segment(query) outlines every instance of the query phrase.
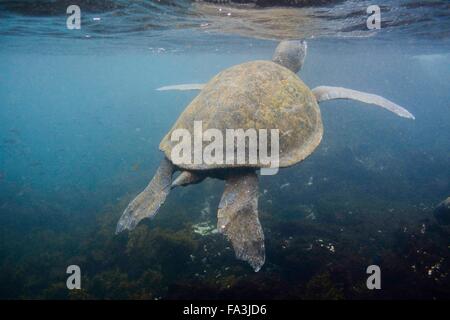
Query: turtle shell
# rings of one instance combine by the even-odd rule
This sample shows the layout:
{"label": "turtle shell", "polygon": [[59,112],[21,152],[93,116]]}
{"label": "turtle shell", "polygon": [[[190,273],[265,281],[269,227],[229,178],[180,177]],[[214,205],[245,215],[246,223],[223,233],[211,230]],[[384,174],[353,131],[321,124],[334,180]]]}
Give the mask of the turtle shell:
{"label": "turtle shell", "polygon": [[[323,129],[320,111],[316,99],[311,91],[298,76],[288,69],[271,61],[253,61],[234,66],[224,70],[212,78],[182,113],[172,128],[162,140],[160,144],[160,150],[164,152],[167,158],[183,169],[192,170],[205,170],[221,168],[244,167],[265,168],[271,165],[261,162],[259,156],[256,164],[246,160],[244,164],[227,164],[226,162],[211,164],[201,163],[175,163],[172,159],[172,150],[179,140],[171,141],[172,133],[177,129],[186,129],[191,135],[194,141],[194,121],[202,121],[202,130],[217,129],[222,133],[225,145],[226,129],[257,129],[267,129],[270,142],[270,129],[279,129],[279,167],[285,167],[293,165],[301,161],[310,155],[320,143],[323,133]],[[194,160],[194,147],[192,142],[191,155]],[[248,142],[244,148],[248,155]],[[203,142],[204,149],[210,142]],[[227,150],[223,149],[224,160]],[[269,142],[268,153],[272,151]]]}

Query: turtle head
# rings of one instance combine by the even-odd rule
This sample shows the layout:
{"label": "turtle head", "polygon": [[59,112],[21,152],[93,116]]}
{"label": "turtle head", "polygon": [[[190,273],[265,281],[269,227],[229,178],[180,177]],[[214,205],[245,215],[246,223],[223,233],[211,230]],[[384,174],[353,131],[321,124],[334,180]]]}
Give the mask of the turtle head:
{"label": "turtle head", "polygon": [[304,62],[306,56],[307,50],[307,42],[303,40],[284,40],[286,41],[281,41],[277,47],[273,56],[272,61],[281,65],[289,69],[295,73],[299,72]]}

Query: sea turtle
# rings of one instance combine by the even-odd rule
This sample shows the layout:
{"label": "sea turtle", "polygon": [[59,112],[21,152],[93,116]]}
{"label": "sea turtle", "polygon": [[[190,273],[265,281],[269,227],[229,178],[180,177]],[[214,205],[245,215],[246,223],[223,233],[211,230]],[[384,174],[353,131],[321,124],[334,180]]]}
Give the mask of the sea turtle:
{"label": "sea turtle", "polygon": [[[307,45],[305,41],[297,40],[281,41],[277,47],[271,61],[251,61],[228,68],[215,76],[206,84],[188,84],[162,87],[157,90],[202,90],[180,116],[171,130],[162,140],[159,147],[164,154],[163,160],[149,184],[126,208],[117,225],[116,234],[127,229],[132,231],[143,218],[154,217],[172,188],[200,182],[208,176],[225,180],[225,188],[219,205],[217,230],[231,241],[237,258],[248,262],[257,272],[265,262],[264,234],[258,218],[258,184],[257,169],[266,170],[268,166],[260,162],[241,164],[173,163],[172,152],[175,146],[170,136],[178,129],[183,129],[195,136],[194,122],[202,120],[204,129],[214,128],[225,134],[225,129],[272,128],[279,128],[279,167],[287,167],[302,161],[314,151],[322,139],[323,130],[320,110],[317,103],[332,99],[352,99],[380,106],[393,112],[402,117],[414,119],[413,115],[405,109],[382,97],[353,90],[336,87],[322,86],[310,90],[296,74],[301,69],[306,55]],[[171,180],[175,171],[181,172],[177,179]]]}

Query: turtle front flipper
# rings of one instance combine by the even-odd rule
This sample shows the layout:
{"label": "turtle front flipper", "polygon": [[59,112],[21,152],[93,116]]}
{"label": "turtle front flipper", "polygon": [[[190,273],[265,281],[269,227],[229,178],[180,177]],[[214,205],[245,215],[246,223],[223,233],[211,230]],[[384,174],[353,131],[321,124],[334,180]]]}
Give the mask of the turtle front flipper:
{"label": "turtle front flipper", "polygon": [[395,103],[381,96],[355,90],[340,87],[322,86],[311,89],[318,103],[329,100],[338,99],[349,99],[363,102],[369,104],[375,105],[381,107],[390,111],[396,114],[401,117],[412,119],[414,120],[415,118],[409,111]]}
{"label": "turtle front flipper", "polygon": [[146,188],[133,200],[128,205],[117,224],[116,230],[116,234],[126,230],[133,230],[142,219],[154,217],[160,207],[164,202],[171,189],[172,178],[175,168],[171,161],[166,158],[164,158],[161,163],[154,176]]}
{"label": "turtle front flipper", "polygon": [[160,91],[168,91],[173,90],[186,91],[197,90],[201,90],[204,88],[205,84],[195,83],[192,83],[188,84],[171,85],[160,87],[155,90]]}
{"label": "turtle front flipper", "polygon": [[218,231],[226,235],[232,244],[237,258],[248,262],[257,273],[265,262],[264,234],[258,218],[258,179],[255,172],[247,172],[245,173],[237,173],[226,178],[225,189],[220,202],[218,212]]}

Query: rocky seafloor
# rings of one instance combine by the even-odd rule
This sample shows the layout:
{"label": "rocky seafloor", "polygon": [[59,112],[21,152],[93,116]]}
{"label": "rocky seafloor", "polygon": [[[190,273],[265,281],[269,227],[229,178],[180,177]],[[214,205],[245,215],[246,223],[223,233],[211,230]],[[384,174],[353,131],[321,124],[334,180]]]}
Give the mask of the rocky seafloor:
{"label": "rocky seafloor", "polygon": [[[190,191],[186,187],[173,197],[179,201],[170,201],[154,220],[141,223],[134,232],[114,236],[115,223],[129,200],[127,195],[116,204],[104,208],[94,216],[74,214],[46,201],[24,197],[22,201],[2,202],[2,238],[0,250],[0,297],[4,299],[30,298],[37,299],[240,299],[442,299],[450,297],[449,262],[450,229],[437,223],[432,214],[432,207],[423,204],[406,208],[401,205],[386,207],[387,203],[348,202],[337,204],[323,197],[313,205],[294,204],[290,207],[280,202],[265,189],[261,190],[260,215],[266,238],[266,263],[260,272],[256,273],[245,263],[235,259],[231,246],[221,235],[214,232],[216,197],[211,196],[193,206],[183,205],[202,191]],[[66,267],[71,264],[79,265],[82,272],[82,289],[70,291],[66,287]],[[380,265],[382,275],[382,290],[368,290],[366,286],[366,267],[372,264]],[[209,190],[220,190],[220,183],[207,182]],[[289,185],[283,185],[281,189],[290,189]]]}

